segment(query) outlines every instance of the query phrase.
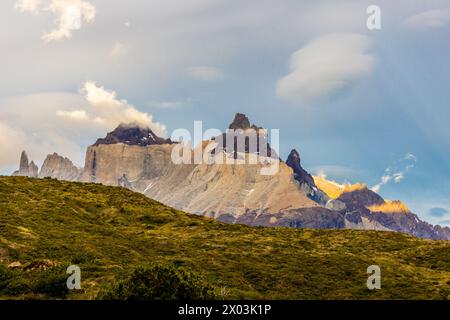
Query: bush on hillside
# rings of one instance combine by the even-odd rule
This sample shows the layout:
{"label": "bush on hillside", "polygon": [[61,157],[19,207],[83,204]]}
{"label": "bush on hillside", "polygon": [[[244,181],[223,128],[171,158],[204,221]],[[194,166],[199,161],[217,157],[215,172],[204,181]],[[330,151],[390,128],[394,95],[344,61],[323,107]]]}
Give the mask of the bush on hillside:
{"label": "bush on hillside", "polygon": [[187,270],[170,265],[165,265],[153,264],[145,267],[137,267],[124,279],[105,291],[99,294],[99,299],[116,300],[197,300],[214,299],[213,288],[207,284],[197,275]]}

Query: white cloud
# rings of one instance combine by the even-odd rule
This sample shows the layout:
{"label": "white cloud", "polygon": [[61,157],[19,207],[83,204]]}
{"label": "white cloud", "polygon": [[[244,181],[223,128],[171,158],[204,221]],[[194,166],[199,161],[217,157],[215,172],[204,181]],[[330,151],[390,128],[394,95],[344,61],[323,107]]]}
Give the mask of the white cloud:
{"label": "white cloud", "polygon": [[15,7],[15,9],[21,12],[39,13],[39,9],[42,5],[43,1],[41,0],[17,0],[14,7]]}
{"label": "white cloud", "polygon": [[57,152],[72,159],[77,165],[82,165],[86,146],[93,143],[98,137],[102,137],[121,123],[133,123],[150,127],[158,136],[166,136],[166,130],[164,125],[153,121],[151,114],[140,111],[126,101],[118,99],[116,92],[108,90],[91,82],[86,82],[79,94],[67,93],[52,93],[23,96],[0,101],[0,158],[0,168],[4,167],[17,166],[20,153],[24,149],[28,151],[30,158],[39,163],[50,153]]}
{"label": "white cloud", "polygon": [[64,117],[77,120],[87,120],[89,119],[87,114],[85,110],[81,110],[67,111],[58,110],[56,114],[60,117]]}
{"label": "white cloud", "polygon": [[98,86],[95,82],[87,81],[81,91],[88,104],[84,109],[71,110],[70,112],[58,110],[57,115],[64,118],[79,121],[91,122],[98,125],[100,124],[107,128],[113,128],[122,123],[135,123],[141,126],[151,128],[158,136],[166,136],[166,129],[165,125],[153,121],[152,116],[147,113],[139,111],[125,100],[118,100],[116,92],[106,90],[104,87]]}
{"label": "white cloud", "polygon": [[349,183],[349,181],[357,181],[360,177],[364,176],[364,172],[361,170],[339,165],[323,165],[319,166],[315,166],[308,169],[316,176],[327,178],[334,180],[340,181],[344,183]]}
{"label": "white cloud", "polygon": [[321,169],[319,169],[316,173],[315,175],[320,178],[325,179],[327,178],[327,174],[326,174],[325,170]]}
{"label": "white cloud", "polygon": [[429,10],[415,15],[410,17],[404,21],[404,25],[411,28],[439,28],[444,27],[450,24],[450,9],[437,9],[435,10]]}
{"label": "white cloud", "polygon": [[401,182],[404,178],[405,177],[404,172],[398,172],[394,174],[393,178],[395,183],[397,183]]}
{"label": "white cloud", "polygon": [[206,81],[214,81],[222,79],[224,76],[223,71],[218,68],[214,67],[202,66],[198,66],[196,67],[192,67],[185,69],[186,74],[193,78],[197,80]]}
{"label": "white cloud", "polygon": [[417,161],[417,157],[411,153],[407,153],[403,158],[397,161],[386,169],[384,175],[381,177],[380,182],[372,187],[371,190],[375,192],[379,192],[382,186],[386,185],[392,181],[395,183],[400,183],[405,177],[406,173],[410,171],[415,165]]}
{"label": "white cloud", "polygon": [[128,49],[128,47],[123,43],[119,42],[115,42],[109,53],[109,56],[114,59],[118,59],[125,55],[127,53]]}
{"label": "white cloud", "polygon": [[367,36],[348,33],[336,33],[322,36],[307,44],[301,49],[292,54],[290,61],[290,73],[277,82],[276,91],[278,96],[290,101],[304,103],[312,103],[329,98],[344,89],[348,87],[363,77],[369,75],[374,65],[374,58],[365,52],[370,48],[371,42]]}
{"label": "white cloud", "polygon": [[56,28],[42,36],[42,39],[47,42],[71,38],[74,30],[80,29],[83,22],[88,23],[94,22],[96,13],[95,7],[88,0],[17,0],[15,4],[15,9],[21,12],[26,12],[35,14],[45,12],[52,12],[56,17],[54,21]]}
{"label": "white cloud", "polygon": [[187,102],[179,101],[162,101],[160,102],[155,102],[151,104],[153,106],[157,108],[166,109],[175,109],[185,105],[186,103]]}
{"label": "white cloud", "polygon": [[21,131],[14,128],[0,121],[0,145],[1,149],[0,156],[0,165],[6,165],[11,164],[15,162],[17,163],[19,155],[21,151],[21,145],[24,145],[26,141],[26,136]]}

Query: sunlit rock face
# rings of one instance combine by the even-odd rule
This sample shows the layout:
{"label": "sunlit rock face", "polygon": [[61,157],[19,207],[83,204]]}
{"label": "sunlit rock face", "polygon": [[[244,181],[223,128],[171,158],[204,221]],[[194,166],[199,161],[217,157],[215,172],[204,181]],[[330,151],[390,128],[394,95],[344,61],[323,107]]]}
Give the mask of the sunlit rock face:
{"label": "sunlit rock face", "polygon": [[56,153],[47,156],[43,164],[39,173],[39,178],[43,178],[48,177],[60,180],[75,181],[79,180],[81,175],[81,170],[74,165],[70,159],[61,156]]}

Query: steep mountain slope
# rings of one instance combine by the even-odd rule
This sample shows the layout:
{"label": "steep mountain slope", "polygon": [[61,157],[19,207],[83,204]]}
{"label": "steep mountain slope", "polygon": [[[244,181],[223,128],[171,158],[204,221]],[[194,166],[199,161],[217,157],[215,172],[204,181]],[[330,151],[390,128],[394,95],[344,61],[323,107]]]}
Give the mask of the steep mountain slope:
{"label": "steep mountain slope", "polygon": [[[300,153],[292,149],[286,162],[281,161],[269,144],[266,130],[251,123],[244,114],[237,113],[230,125],[227,132],[202,143],[195,149],[190,149],[185,153],[192,163],[198,149],[212,145],[216,148],[198,164],[179,164],[171,158],[179,152],[179,144],[157,136],[148,128],[142,128],[134,124],[121,124],[104,138],[97,140],[86,152],[85,165],[81,172],[67,159],[55,154],[47,157],[39,177],[48,176],[59,179],[102,183],[108,185],[126,187],[177,209],[214,218],[224,222],[263,226],[285,226],[301,228],[345,228],[404,232],[423,238],[450,240],[450,229],[431,225],[422,221],[403,204],[388,202],[364,185],[343,186],[323,179],[311,176],[301,165]],[[20,169],[16,174],[32,176],[28,159],[23,152]],[[276,173],[272,175],[262,175],[263,170],[267,170],[272,164],[278,164]],[[212,161],[220,159],[222,164]],[[398,211],[391,211],[394,206]],[[229,164],[229,160],[236,163]]]}
{"label": "steep mountain slope", "polygon": [[343,212],[345,216],[346,224],[347,228],[386,230],[408,233],[422,238],[439,239],[445,239],[450,240],[450,228],[432,225],[420,220],[418,216],[410,211],[407,206],[399,201],[392,201],[386,200],[363,184],[347,185],[340,185],[334,182],[330,182],[323,178],[315,177],[316,184],[322,188],[330,197],[342,202],[347,206]]}
{"label": "steep mountain slope", "polygon": [[[343,219],[339,214],[321,207],[302,192],[293,178],[290,168],[281,162],[278,173],[273,176],[265,176],[260,174],[261,165],[176,164],[172,162],[171,155],[174,145],[155,145],[144,147],[132,146],[120,143],[111,145],[100,145],[88,147],[83,178],[84,182],[99,182],[110,185],[127,185],[133,190],[178,209],[215,218],[226,222],[268,226],[273,225],[324,228],[343,227]],[[327,219],[318,219],[322,215]]]}
{"label": "steep mountain slope", "polygon": [[[35,282],[49,281],[48,274],[66,279],[65,266],[72,264],[79,265],[82,273],[82,290],[69,293],[68,299],[94,299],[99,291],[122,278],[133,267],[151,262],[169,263],[189,269],[201,274],[214,288],[219,298],[234,299],[450,299],[450,242],[425,240],[398,233],[351,230],[319,230],[284,228],[257,228],[240,225],[232,225],[174,210],[144,196],[122,188],[92,184],[68,182],[51,179],[31,179],[23,177],[0,177],[0,275],[9,275],[0,279],[0,298],[50,298],[45,292],[35,291]],[[366,286],[367,267],[375,264],[381,267],[382,290],[369,291]]]}

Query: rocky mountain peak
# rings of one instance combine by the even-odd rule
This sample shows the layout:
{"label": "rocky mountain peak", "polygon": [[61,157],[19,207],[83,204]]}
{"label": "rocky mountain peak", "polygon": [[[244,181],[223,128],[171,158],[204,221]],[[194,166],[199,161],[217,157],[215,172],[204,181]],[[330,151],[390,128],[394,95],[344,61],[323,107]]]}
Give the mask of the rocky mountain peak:
{"label": "rocky mountain peak", "polygon": [[[261,145],[266,145],[267,154],[263,156],[271,156],[274,152],[271,148],[268,142],[267,135],[263,128],[255,125],[251,125],[248,117],[244,114],[240,113],[236,113],[234,119],[230,125],[229,125],[227,133],[223,133],[221,136],[223,145],[222,146],[223,149],[230,153],[234,153],[234,158],[237,159],[239,152],[244,152],[246,153],[255,152],[259,154]],[[256,131],[256,150],[250,150],[250,140],[249,129],[252,129]],[[244,138],[244,150],[238,150],[237,138],[239,137]],[[234,139],[234,144],[230,149],[227,145],[227,139]],[[219,137],[216,137],[211,140],[215,140]]]}
{"label": "rocky mountain peak", "polygon": [[12,175],[21,176],[26,176],[36,178],[38,175],[38,167],[33,161],[29,162],[29,159],[27,154],[25,150],[21,153],[19,165],[19,170],[15,171]]}
{"label": "rocky mountain peak", "polygon": [[28,174],[29,161],[28,156],[25,150],[23,150],[21,154],[19,168],[19,175],[20,173],[24,173]]}
{"label": "rocky mountain peak", "polygon": [[290,153],[285,163],[293,170],[293,174],[294,178],[299,184],[304,193],[313,200],[322,205],[326,205],[330,199],[325,193],[316,186],[314,179],[306,170],[302,168],[300,155],[297,150],[293,149]]}
{"label": "rocky mountain peak", "polygon": [[29,164],[28,169],[28,174],[30,177],[34,177],[34,178],[38,177],[39,167],[33,162],[35,161],[31,161]]}
{"label": "rocky mountain peak", "polygon": [[294,178],[301,183],[305,182],[311,187],[316,187],[314,181],[313,177],[305,170],[302,168],[301,164],[301,160],[299,152],[297,150],[293,149],[290,153],[286,161],[286,164],[293,169],[294,173]]}
{"label": "rocky mountain peak", "polygon": [[231,129],[235,130],[240,129],[245,130],[250,128],[251,127],[250,122],[248,118],[245,114],[240,113],[236,113],[234,119],[230,125],[229,124],[229,129]]}
{"label": "rocky mountain peak", "polygon": [[251,125],[249,120],[247,116],[244,114],[240,113],[236,113],[234,119],[228,128],[234,130],[240,130],[238,129],[244,130],[251,129],[258,130],[263,128],[255,125]]}
{"label": "rocky mountain peak", "polygon": [[49,177],[60,180],[76,181],[79,177],[82,171],[76,167],[69,158],[63,157],[56,153],[47,155],[45,160],[39,173],[39,178]]}
{"label": "rocky mountain peak", "polygon": [[123,143],[128,145],[132,145],[145,146],[159,144],[172,144],[172,141],[169,139],[165,139],[157,136],[150,128],[146,127],[142,127],[135,123],[126,124],[122,123],[115,129],[111,132],[109,132],[105,138],[99,138],[94,145]]}
{"label": "rocky mountain peak", "polygon": [[297,167],[300,166],[301,166],[301,159],[299,154],[297,150],[296,149],[292,149],[288,157],[286,162],[292,163],[292,165]]}

